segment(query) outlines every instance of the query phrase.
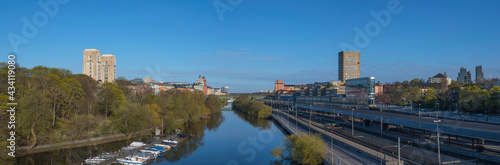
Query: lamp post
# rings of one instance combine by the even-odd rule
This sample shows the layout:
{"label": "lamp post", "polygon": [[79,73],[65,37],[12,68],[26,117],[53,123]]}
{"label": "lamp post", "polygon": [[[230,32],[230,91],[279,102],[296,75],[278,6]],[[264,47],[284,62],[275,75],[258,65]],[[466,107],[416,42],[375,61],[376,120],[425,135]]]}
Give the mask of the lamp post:
{"label": "lamp post", "polygon": [[441,165],[441,161],[440,150],[440,136],[439,129],[438,125],[439,127],[439,122],[441,122],[441,120],[434,120],[434,121],[436,124],[437,140],[438,146],[438,159],[439,165]]}
{"label": "lamp post", "polygon": [[399,136],[398,139],[398,165],[401,165],[401,153],[400,155],[401,151],[400,138]]}
{"label": "lamp post", "polygon": [[[295,108],[296,118],[295,119],[296,123],[296,127],[295,131],[297,132],[297,125],[298,115],[297,108]],[[294,108],[293,103],[292,101],[292,110]]]}
{"label": "lamp post", "polygon": [[351,128],[352,132],[352,137],[354,137],[354,120],[353,113],[354,109],[352,109],[351,118],[352,116],[351,120],[352,130]]}
{"label": "lamp post", "polygon": [[438,114],[439,112],[439,103],[435,103],[437,104],[438,113],[436,113],[436,118],[439,118]]}
{"label": "lamp post", "polygon": [[380,133],[382,139],[383,137],[383,116],[381,116],[380,123]]}
{"label": "lamp post", "polygon": [[[395,145],[391,146],[383,146],[380,151],[380,156],[381,154],[382,155],[382,151],[384,148],[393,147],[398,147]],[[382,156],[380,157],[380,161],[381,165],[382,165]],[[385,158],[385,153],[384,155],[384,160]]]}
{"label": "lamp post", "polygon": [[[310,134],[311,120],[312,115],[312,111],[310,110],[309,109],[310,115],[309,128],[309,132],[308,132],[310,136]],[[309,106],[312,108],[312,105]]]}
{"label": "lamp post", "polygon": [[420,110],[421,104],[419,102],[419,117],[421,117],[421,108]]}

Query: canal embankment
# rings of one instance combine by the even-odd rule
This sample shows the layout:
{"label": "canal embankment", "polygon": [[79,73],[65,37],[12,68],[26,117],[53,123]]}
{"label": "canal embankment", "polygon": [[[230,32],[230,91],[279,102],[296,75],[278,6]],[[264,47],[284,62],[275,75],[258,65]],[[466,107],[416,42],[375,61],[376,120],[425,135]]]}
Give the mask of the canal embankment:
{"label": "canal embankment", "polygon": [[[16,156],[20,157],[32,154],[51,151],[56,150],[73,148],[80,147],[103,144],[118,141],[125,140],[129,138],[127,135],[123,134],[114,134],[112,135],[105,136],[83,139],[79,140],[69,141],[57,143],[47,144],[35,146],[34,148],[28,151],[26,151],[27,146],[20,147],[19,152]],[[153,129],[149,129],[134,133],[133,137],[134,136],[138,136],[145,135],[151,131]]]}

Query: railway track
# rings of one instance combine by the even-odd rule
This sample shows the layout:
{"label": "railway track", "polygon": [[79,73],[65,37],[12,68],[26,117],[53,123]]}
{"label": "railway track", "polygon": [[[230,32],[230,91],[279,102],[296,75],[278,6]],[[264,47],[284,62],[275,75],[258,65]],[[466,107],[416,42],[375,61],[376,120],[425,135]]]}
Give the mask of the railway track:
{"label": "railway track", "polygon": [[[374,165],[379,163],[375,163],[371,162],[365,158],[361,158],[361,157],[355,154],[352,154],[352,152],[347,151],[344,149],[331,143],[327,143],[330,145],[324,147],[324,149],[328,151],[329,154],[333,154],[333,156],[337,158],[341,158],[340,162],[341,161],[349,165],[355,165],[359,164],[362,165],[369,164]],[[293,129],[293,125],[290,121],[285,119],[281,117],[275,116],[275,120],[276,119],[280,121],[275,121],[281,125],[285,124],[286,126],[283,127],[288,127],[287,129],[298,134],[301,133],[306,133],[307,131],[302,128],[298,129],[300,128]],[[341,152],[342,157],[338,157],[340,156],[336,154],[329,150],[330,148],[334,148],[338,151],[336,152]],[[334,161],[334,159],[330,159],[331,157],[325,155],[324,160],[325,160],[331,164],[332,164],[334,163],[329,161]],[[354,162],[350,162],[350,163],[346,161],[348,159],[354,160]],[[329,140],[324,136],[321,137],[326,141]],[[342,160],[342,159],[346,159],[346,160]],[[374,161],[377,162],[379,161]]]}
{"label": "railway track", "polygon": [[[321,131],[315,131],[325,134],[324,132],[326,132],[337,136],[357,144],[370,149],[378,152],[383,146],[384,145],[379,145],[371,144],[361,140],[335,131],[331,132],[331,130],[324,127],[324,125],[316,122],[312,121],[310,126],[318,127],[316,128],[323,130]],[[405,162],[407,164],[422,164],[417,162],[416,162],[407,158],[407,156],[411,155],[411,152],[403,149],[401,151],[401,160]],[[309,123],[309,120],[302,118],[299,117],[298,120],[301,124],[307,127]],[[383,150],[382,153],[390,156],[394,156],[392,152],[388,151],[389,149],[385,150]],[[424,160],[424,164],[435,164],[436,162],[425,159]],[[296,117],[289,114],[280,112],[279,113],[286,115],[290,118],[294,119]],[[379,156],[383,156],[384,155],[373,154],[372,152],[372,156],[382,158]],[[360,150],[362,149],[358,148],[356,149]],[[396,156],[395,154],[396,158],[397,160],[397,154]],[[350,145],[353,146],[354,148],[354,145]]]}

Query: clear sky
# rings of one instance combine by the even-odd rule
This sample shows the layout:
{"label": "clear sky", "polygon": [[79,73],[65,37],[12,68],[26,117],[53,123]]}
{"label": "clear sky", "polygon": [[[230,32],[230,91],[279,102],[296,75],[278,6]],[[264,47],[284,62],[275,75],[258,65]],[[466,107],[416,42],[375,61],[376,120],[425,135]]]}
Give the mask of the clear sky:
{"label": "clear sky", "polygon": [[[388,9],[393,3],[380,0],[351,1],[347,0],[301,1],[249,0],[200,0],[196,1],[176,0],[121,1],[101,0],[70,1],[59,5],[57,12],[47,12],[36,1],[20,0],[0,0],[0,50],[5,56],[3,61],[7,61],[7,55],[17,47],[18,63],[29,68],[39,65],[69,69],[74,73],[82,73],[82,52],[87,48],[97,48],[104,54],[114,54],[117,58],[117,76],[129,79],[151,77],[157,81],[194,83],[200,74],[206,76],[208,85],[213,87],[230,86],[230,92],[250,92],[273,89],[275,80],[280,79],[289,84],[304,84],[338,79],[338,52],[348,48],[341,48],[341,43],[352,45],[351,49],[361,51],[361,77],[373,76],[382,82],[402,81],[417,78],[428,78],[440,72],[445,72],[455,81],[460,67],[466,67],[474,75],[474,67],[481,64],[486,78],[500,77],[500,1],[412,0],[401,0],[393,14]],[[382,22],[378,22],[371,12],[390,14],[391,19],[381,16]],[[371,42],[358,40],[360,35],[355,30],[357,26]],[[36,28],[36,32],[30,31],[23,18]],[[17,35],[17,46],[11,42],[12,34]],[[226,8],[220,8],[221,18],[213,3]],[[48,10],[57,9],[52,6]]]}

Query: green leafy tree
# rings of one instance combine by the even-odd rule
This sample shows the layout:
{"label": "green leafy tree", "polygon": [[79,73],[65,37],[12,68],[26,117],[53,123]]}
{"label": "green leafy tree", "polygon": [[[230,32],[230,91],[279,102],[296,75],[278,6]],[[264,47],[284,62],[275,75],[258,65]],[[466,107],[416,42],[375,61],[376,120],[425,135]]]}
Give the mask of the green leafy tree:
{"label": "green leafy tree", "polygon": [[213,95],[208,95],[206,101],[205,100],[205,105],[210,111],[210,113],[217,113],[221,111],[221,109],[224,105],[224,104],[217,96]]}
{"label": "green leafy tree", "polygon": [[146,106],[141,105],[137,103],[126,102],[121,105],[120,108],[115,111],[111,116],[112,125],[121,132],[125,134],[129,138],[131,138],[134,132],[141,131],[156,126],[159,122],[159,116],[155,111],[150,109]]}
{"label": "green leafy tree", "polygon": [[81,88],[86,96],[83,99],[79,104],[85,109],[88,115],[93,115],[94,113],[94,109],[97,102],[97,81],[87,75],[81,74],[77,74],[72,77],[79,81],[81,85]]}
{"label": "green leafy tree", "polygon": [[125,103],[126,100],[123,91],[117,88],[117,85],[112,83],[107,82],[102,85],[102,86],[99,92],[99,99],[100,101],[98,103],[100,107],[101,113],[104,114],[105,118],[106,118],[116,110],[121,104]]}
{"label": "green leafy tree", "polygon": [[[19,95],[19,109],[18,113],[19,123],[19,131],[24,138],[22,139],[28,140],[28,147],[25,149],[28,151],[32,149],[36,145],[40,139],[44,141],[48,134],[52,131],[51,126],[51,106],[48,98],[44,95],[44,91],[37,89],[28,89],[28,90]],[[20,143],[23,144],[23,142]]]}
{"label": "green leafy tree", "polygon": [[438,94],[436,90],[433,88],[428,88],[426,92],[426,94],[423,101],[425,106],[423,107],[433,107],[435,104],[438,98]]}
{"label": "green leafy tree", "polygon": [[62,81],[62,86],[64,94],[63,96],[65,96],[62,104],[63,106],[62,116],[68,119],[70,115],[75,115],[80,114],[80,111],[84,108],[81,106],[81,102],[84,102],[85,96],[85,92],[84,92],[80,83],[77,79],[70,77],[65,77]]}
{"label": "green leafy tree", "polygon": [[233,101],[232,105],[232,109],[237,112],[256,118],[266,118],[270,117],[272,111],[271,107],[268,106],[261,102],[248,99],[248,95],[242,94],[244,95],[240,95]]}
{"label": "green leafy tree", "polygon": [[172,115],[176,117],[173,118],[182,119],[183,119],[186,124],[186,128],[189,128],[189,125],[195,122],[200,121],[200,119],[204,114],[205,116],[205,108],[206,108],[204,103],[206,98],[205,97],[202,92],[198,91],[193,92],[189,91],[180,91],[175,93],[172,99],[172,102],[170,110],[172,111]]}
{"label": "green leafy tree", "polygon": [[421,80],[417,78],[415,78],[410,81],[410,86],[412,86],[412,87],[417,85],[417,84],[421,83]]}
{"label": "green leafy tree", "polygon": [[[98,120],[95,116],[86,114],[84,115],[73,115],[69,121],[68,133],[69,132],[72,138],[72,140],[79,140],[80,138],[81,137],[86,135],[97,127]],[[93,123],[91,124],[88,123]]]}
{"label": "green leafy tree", "polygon": [[324,147],[328,145],[321,138],[319,134],[308,135],[306,134],[301,134],[298,136],[294,135],[290,135],[285,138],[285,149],[278,147],[272,150],[270,154],[277,158],[281,159],[281,161],[288,160],[292,160],[300,164],[308,164],[312,165],[321,164],[323,161],[323,156],[327,153]]}
{"label": "green leafy tree", "polygon": [[417,102],[421,100],[421,95],[420,88],[416,87],[418,86],[413,86],[413,87],[406,89],[403,90],[403,96],[402,94],[403,101],[401,105],[405,105],[411,100],[413,102]]}
{"label": "green leafy tree", "polygon": [[490,90],[490,97],[488,101],[488,106],[491,113],[500,113],[500,87],[496,86],[493,86]]}
{"label": "green leafy tree", "polygon": [[463,88],[460,93],[460,100],[459,102],[464,111],[478,113],[484,112],[485,108],[486,110],[487,101],[489,97],[489,93],[486,89],[481,89],[475,85],[471,85]]}

